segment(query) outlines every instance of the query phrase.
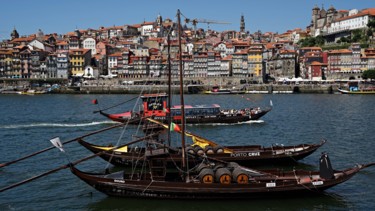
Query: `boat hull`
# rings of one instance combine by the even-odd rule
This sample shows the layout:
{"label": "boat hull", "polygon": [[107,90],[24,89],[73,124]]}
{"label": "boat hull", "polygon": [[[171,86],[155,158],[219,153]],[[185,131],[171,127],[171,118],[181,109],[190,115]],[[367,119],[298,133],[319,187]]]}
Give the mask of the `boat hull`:
{"label": "boat hull", "polygon": [[346,181],[356,174],[362,167],[356,167],[335,173],[333,179],[321,179],[318,172],[299,171],[287,172],[286,173],[280,172],[279,176],[270,178],[251,178],[248,184],[244,184],[232,183],[228,184],[214,183],[208,184],[195,181],[186,182],[180,181],[161,181],[136,178],[130,179],[124,178],[122,171],[116,174],[100,175],[93,175],[79,171],[76,167],[71,167],[72,172],[78,177],[97,190],[110,196],[165,199],[231,199],[270,198],[309,195],[314,194],[320,194],[326,189],[334,186]]}
{"label": "boat hull", "polygon": [[[239,114],[225,114],[206,116],[185,116],[186,124],[219,124],[217,123],[231,124],[250,121],[253,120],[258,120],[269,112],[272,109],[267,109],[248,115],[237,113]],[[130,115],[130,112],[125,112],[123,116],[119,115],[108,114],[104,112],[100,111],[101,114],[114,121],[123,123],[127,121],[132,124],[139,124],[141,120],[145,118],[141,116],[141,114]],[[163,123],[167,123],[167,118],[166,114],[161,116],[153,116],[153,118]],[[173,116],[173,123],[181,124],[181,116]]]}
{"label": "boat hull", "polygon": [[[271,164],[283,164],[294,163],[312,154],[326,142],[324,139],[323,141],[317,144],[304,144],[292,146],[282,146],[264,147],[259,145],[247,146],[226,146],[225,148],[231,151],[230,153],[220,153],[206,154],[209,158],[226,162],[235,162],[241,165],[248,166],[253,166]],[[136,157],[142,157],[145,153],[145,148],[137,149],[128,148],[128,152],[121,152],[108,150],[104,150],[104,147],[91,144],[80,139],[78,142],[93,153],[100,153],[100,157],[106,161],[116,166],[134,166],[134,162],[141,166],[142,161],[134,159]],[[157,156],[166,161],[171,166],[176,164],[180,165],[182,160],[179,148],[175,151],[171,150],[148,152],[150,155]],[[202,162],[201,156],[194,156],[197,154],[193,152],[192,157],[189,161],[190,165],[194,165]]]}

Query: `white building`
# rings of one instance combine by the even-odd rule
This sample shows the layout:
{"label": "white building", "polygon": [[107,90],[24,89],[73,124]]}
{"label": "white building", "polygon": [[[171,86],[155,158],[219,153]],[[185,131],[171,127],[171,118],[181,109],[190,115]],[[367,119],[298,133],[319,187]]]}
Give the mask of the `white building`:
{"label": "white building", "polygon": [[328,33],[336,33],[342,31],[349,30],[349,31],[357,29],[365,28],[369,22],[369,21],[375,17],[375,8],[373,9],[366,9],[359,12],[355,9],[349,11],[349,16],[338,19],[333,22],[332,23],[330,27],[328,27]]}
{"label": "white building", "polygon": [[83,43],[83,48],[86,49],[91,49],[92,56],[93,55],[97,54],[96,53],[96,40],[92,38],[86,38],[85,40],[84,38],[82,45]]}

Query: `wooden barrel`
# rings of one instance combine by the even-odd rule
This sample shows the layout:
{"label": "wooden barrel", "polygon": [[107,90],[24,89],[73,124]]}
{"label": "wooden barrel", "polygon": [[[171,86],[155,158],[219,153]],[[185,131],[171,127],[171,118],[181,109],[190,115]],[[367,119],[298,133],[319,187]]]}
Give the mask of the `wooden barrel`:
{"label": "wooden barrel", "polygon": [[218,168],[215,173],[215,181],[216,181],[222,184],[230,184],[231,182],[231,171],[230,173],[229,169],[225,168]]}
{"label": "wooden barrel", "polygon": [[204,153],[204,152],[203,148],[197,145],[195,147],[194,145],[194,150],[196,154],[201,155],[205,154]]}
{"label": "wooden barrel", "polygon": [[233,171],[232,173],[232,177],[235,182],[239,184],[248,184],[249,182],[249,177],[247,173],[240,167],[236,167]]}
{"label": "wooden barrel", "polygon": [[200,171],[199,176],[199,178],[201,183],[210,184],[214,182],[214,173],[212,169],[208,168],[204,168]]}
{"label": "wooden barrel", "polygon": [[235,162],[231,162],[227,163],[227,168],[231,169],[232,170],[233,170],[238,167],[239,167],[239,164]]}
{"label": "wooden barrel", "polygon": [[190,146],[189,146],[187,147],[186,148],[186,152],[190,154],[195,154],[194,148]]}
{"label": "wooden barrel", "polygon": [[216,146],[212,149],[214,149],[215,153],[219,154],[224,153],[224,148],[220,146]]}
{"label": "wooden barrel", "polygon": [[207,147],[206,145],[204,150],[206,154],[214,154],[214,151],[212,146],[207,145]]}
{"label": "wooden barrel", "polygon": [[199,165],[195,167],[197,169],[195,170],[198,174],[202,169],[206,168],[210,168],[210,166],[204,163],[199,163],[201,164],[197,164]]}

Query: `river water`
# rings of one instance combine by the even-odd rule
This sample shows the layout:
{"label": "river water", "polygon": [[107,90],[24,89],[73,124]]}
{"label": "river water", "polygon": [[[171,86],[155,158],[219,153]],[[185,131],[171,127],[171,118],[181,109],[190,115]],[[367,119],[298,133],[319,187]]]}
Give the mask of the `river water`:
{"label": "river water", "polygon": [[[302,143],[317,143],[323,138],[328,141],[322,148],[293,167],[296,168],[317,169],[320,152],[328,152],[334,169],[343,169],[359,163],[375,162],[374,144],[375,96],[326,94],[253,95],[185,95],[185,104],[219,104],[224,108],[243,108],[249,106],[267,107],[272,99],[274,109],[260,120],[248,123],[228,125],[202,125],[188,126],[188,130],[224,145],[260,144],[269,146],[273,144],[292,145]],[[361,172],[348,181],[326,191],[324,195],[319,196],[278,199],[200,201],[149,200],[116,198],[106,196],[92,188],[77,178],[67,169],[62,170],[15,188],[0,193],[0,210],[206,210],[375,210],[375,167],[371,167]],[[7,162],[51,146],[50,139],[58,135],[63,142],[84,135],[90,132],[114,125],[114,123],[93,112],[99,107],[103,108],[123,102],[137,96],[133,95],[37,95],[33,96],[13,95],[0,95],[0,163]],[[0,188],[4,187],[69,163],[67,159],[74,161],[92,154],[77,143],[64,144],[65,153],[61,153],[57,148],[0,169]],[[95,138],[87,138],[89,142],[99,144],[115,143],[120,140],[121,128],[110,132],[106,132]],[[96,171],[105,169],[108,164],[100,159],[96,158],[78,165],[79,169]],[[134,102],[110,110],[115,112],[132,109]],[[121,141],[129,140],[129,135],[137,130],[131,125]],[[91,105],[91,99],[98,99],[99,105]],[[289,166],[270,166],[280,168],[289,169],[294,168]]]}

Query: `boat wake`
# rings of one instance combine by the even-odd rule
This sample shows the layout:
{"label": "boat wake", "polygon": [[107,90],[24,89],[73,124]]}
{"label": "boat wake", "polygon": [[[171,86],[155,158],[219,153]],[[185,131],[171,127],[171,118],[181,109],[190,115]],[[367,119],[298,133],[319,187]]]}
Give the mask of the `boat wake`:
{"label": "boat wake", "polygon": [[264,122],[264,120],[250,120],[250,121],[234,123],[202,123],[192,124],[188,124],[186,125],[193,126],[197,126],[201,125],[208,126],[219,126],[234,125],[251,124],[263,124]]}
{"label": "boat wake", "polygon": [[0,129],[15,129],[24,128],[43,127],[83,127],[99,125],[104,124],[118,124],[117,122],[111,121],[102,121],[98,122],[82,123],[40,123],[22,124],[4,125],[0,125]]}

